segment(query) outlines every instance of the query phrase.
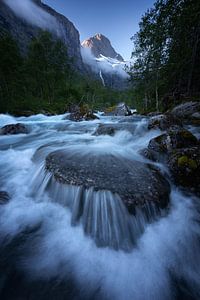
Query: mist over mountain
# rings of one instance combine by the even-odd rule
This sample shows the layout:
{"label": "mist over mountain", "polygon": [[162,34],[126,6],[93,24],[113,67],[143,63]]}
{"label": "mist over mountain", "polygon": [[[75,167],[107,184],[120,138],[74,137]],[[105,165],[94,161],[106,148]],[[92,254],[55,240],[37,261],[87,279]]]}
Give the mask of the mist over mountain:
{"label": "mist over mountain", "polygon": [[55,39],[58,38],[62,40],[67,47],[68,55],[72,59],[75,69],[83,74],[93,74],[92,76],[101,81],[106,86],[119,89],[120,88],[124,89],[124,82],[127,78],[127,74],[124,70],[125,64],[124,60],[121,55],[116,52],[108,38],[102,34],[98,34],[80,43],[80,36],[79,32],[71,21],[67,18],[39,0],[2,0],[0,3],[0,23],[1,33],[10,33],[17,42],[20,48],[21,52],[25,54],[28,46],[33,38],[37,36],[41,30],[45,30],[51,32]]}
{"label": "mist over mountain", "polygon": [[28,46],[31,40],[38,35],[41,29],[50,31],[54,36],[61,39],[66,44],[68,51],[69,57],[73,58],[74,64],[76,69],[82,71],[84,70],[84,67],[80,51],[80,38],[78,30],[75,27],[66,17],[58,13],[53,9],[47,5],[43,4],[40,0],[2,0],[0,3],[0,23],[1,33],[10,33],[16,41],[17,41],[22,52],[25,53]]}
{"label": "mist over mountain", "polygon": [[128,76],[125,70],[126,63],[120,54],[118,54],[112,46],[110,40],[102,34],[99,33],[94,36],[88,39],[84,40],[81,44],[82,47],[81,52],[84,63],[90,66],[91,69],[97,74],[99,74],[99,76],[102,81],[103,85],[111,87],[117,89],[123,89],[127,87],[127,82]]}

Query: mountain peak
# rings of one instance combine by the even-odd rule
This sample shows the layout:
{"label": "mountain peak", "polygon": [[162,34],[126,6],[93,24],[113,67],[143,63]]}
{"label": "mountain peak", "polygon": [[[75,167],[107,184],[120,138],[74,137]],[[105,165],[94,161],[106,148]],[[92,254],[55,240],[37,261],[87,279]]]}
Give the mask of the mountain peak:
{"label": "mountain peak", "polygon": [[93,55],[98,58],[102,55],[108,57],[116,59],[120,61],[124,61],[124,60],[120,54],[118,54],[112,46],[110,41],[107,37],[100,33],[97,33],[97,34],[90,38],[85,40],[81,43],[82,47],[86,48],[90,48]]}

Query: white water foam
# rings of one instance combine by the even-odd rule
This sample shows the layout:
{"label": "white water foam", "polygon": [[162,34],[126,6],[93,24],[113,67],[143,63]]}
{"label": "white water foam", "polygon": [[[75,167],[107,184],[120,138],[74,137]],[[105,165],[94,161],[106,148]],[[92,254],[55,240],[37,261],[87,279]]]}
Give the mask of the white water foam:
{"label": "white water foam", "polygon": [[[127,253],[121,250],[117,251],[110,248],[98,248],[90,237],[86,236],[81,226],[71,226],[72,218],[70,207],[61,205],[52,201],[45,189],[40,190],[35,200],[30,194],[34,188],[31,184],[34,176],[39,177],[42,167],[31,160],[35,151],[40,146],[51,141],[50,135],[43,134],[44,127],[41,127],[41,136],[36,140],[27,142],[26,149],[12,148],[0,152],[0,167],[1,171],[0,182],[1,190],[8,190],[12,198],[8,204],[0,207],[0,241],[11,241],[27,228],[33,228],[38,226],[38,230],[30,235],[23,247],[17,249],[19,255],[16,264],[26,275],[30,280],[43,279],[48,280],[57,277],[67,282],[73,277],[83,299],[125,299],[148,300],[157,299],[166,300],[177,299],[177,286],[182,284],[184,289],[189,291],[185,299],[200,299],[200,258],[199,243],[200,239],[199,212],[199,199],[184,195],[177,189],[173,189],[171,195],[171,207],[168,215],[147,226],[144,232],[137,241],[137,246]],[[69,130],[60,133],[55,130],[55,136],[57,133],[57,142],[64,139],[62,135],[66,134],[65,145],[71,144],[72,150],[77,148],[85,151],[89,147],[90,151],[98,151],[103,148],[107,151],[123,154],[125,157],[133,155],[135,160],[137,150],[147,145],[149,139],[159,133],[155,131],[139,134],[137,138],[126,132],[119,132],[113,137],[91,137],[89,133],[82,137],[78,134],[71,135]],[[1,137],[1,141],[11,139],[11,137]],[[81,145],[76,145],[78,140]]]}

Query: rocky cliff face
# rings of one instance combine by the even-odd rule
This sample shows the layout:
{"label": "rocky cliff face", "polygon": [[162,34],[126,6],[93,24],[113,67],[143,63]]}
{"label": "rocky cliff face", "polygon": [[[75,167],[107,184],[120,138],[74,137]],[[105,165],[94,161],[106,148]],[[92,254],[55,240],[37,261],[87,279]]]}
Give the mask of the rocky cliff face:
{"label": "rocky cliff face", "polygon": [[112,46],[108,38],[101,34],[96,34],[95,36],[90,38],[83,41],[81,45],[85,48],[90,48],[93,55],[98,58],[99,57],[102,55],[108,57],[116,59],[120,61],[124,61],[121,55],[116,52]]}
{"label": "rocky cliff face", "polygon": [[[82,60],[80,40],[79,32],[72,23],[64,16],[60,14],[40,0],[26,0],[26,6],[24,6],[24,1],[20,0],[0,0],[0,35],[6,33],[10,33],[17,42],[18,42],[21,52],[25,54],[28,46],[32,39],[38,35],[41,29],[50,31],[54,37],[62,39],[65,43],[68,49],[68,53],[69,57],[73,58],[73,63],[76,70],[84,74],[91,75],[97,79],[102,80],[105,85],[114,88],[120,88],[124,87],[124,80],[118,73],[118,64],[125,64],[122,56],[115,51],[110,42],[104,35],[98,34],[82,43],[82,48],[90,48],[93,54],[96,58],[96,61],[91,64]],[[116,60],[116,62],[107,62],[106,57]],[[101,58],[102,54],[105,58]]]}
{"label": "rocky cliff face", "polygon": [[93,71],[98,75],[104,85],[111,88],[116,89],[122,90],[128,88],[128,76],[124,69],[125,69],[126,62],[124,60],[121,55],[116,52],[114,48],[113,48],[109,39],[102,34],[96,34],[95,36],[85,40],[81,43],[82,49],[82,53],[83,61],[90,66]]}
{"label": "rocky cliff face", "polygon": [[[23,13],[23,11],[20,15],[20,9],[16,10],[18,1],[20,6],[20,1],[4,0],[0,0],[0,34],[8,32],[16,39],[20,47],[21,51],[25,53],[28,45],[33,37],[36,37],[41,28],[47,30],[51,31],[53,35],[58,37],[65,41],[66,46],[67,45],[69,57],[73,57],[75,66],[77,70],[84,71],[84,66],[80,51],[80,42],[79,33],[73,24],[68,19],[40,1],[40,0],[27,1],[31,4],[31,9],[33,9],[33,16],[32,20],[28,15],[27,19]],[[34,22],[34,9],[36,17]]]}

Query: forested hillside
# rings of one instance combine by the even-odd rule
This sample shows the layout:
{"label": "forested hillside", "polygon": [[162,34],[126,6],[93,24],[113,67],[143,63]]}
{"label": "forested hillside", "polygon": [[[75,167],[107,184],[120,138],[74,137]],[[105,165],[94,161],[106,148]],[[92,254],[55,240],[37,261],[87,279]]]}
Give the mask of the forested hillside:
{"label": "forested hillside", "polygon": [[67,55],[69,52],[65,42],[42,30],[39,36],[33,37],[26,54],[21,50],[19,41],[15,39],[6,31],[1,30],[0,43],[0,111],[16,114],[45,112],[56,113],[64,113],[70,104],[86,104],[95,109],[102,109],[112,106],[117,103],[123,101],[142,112],[159,111],[166,111],[177,104],[187,101],[200,99],[200,1],[194,0],[157,0],[152,8],[147,11],[141,19],[138,32],[131,38],[134,45],[132,55],[133,63],[127,70],[130,76],[131,85],[125,90],[116,90],[103,86],[101,81],[96,74],[80,72],[73,66],[77,65],[76,59]]}
{"label": "forested hillside", "polygon": [[69,105],[74,104],[87,104],[91,107],[97,109],[104,107],[110,106],[119,101],[124,97],[120,92],[112,90],[102,86],[101,82],[95,80],[89,76],[84,76],[76,72],[73,67],[74,63],[67,55],[67,48],[61,40],[55,40],[49,32],[42,32],[38,37],[33,39],[29,46],[27,54],[25,56],[21,54],[17,44],[10,35],[3,35],[0,39],[0,111],[16,114],[27,114],[43,112],[54,113],[63,113],[67,110]]}
{"label": "forested hillside", "polygon": [[139,25],[139,30],[132,38],[134,45],[134,49],[132,55],[134,62],[130,70],[133,86],[134,98],[141,109],[146,110],[165,110],[171,107],[177,102],[181,102],[187,99],[194,99],[198,100],[200,95],[200,1],[194,0],[157,0],[152,8],[144,14]]}

